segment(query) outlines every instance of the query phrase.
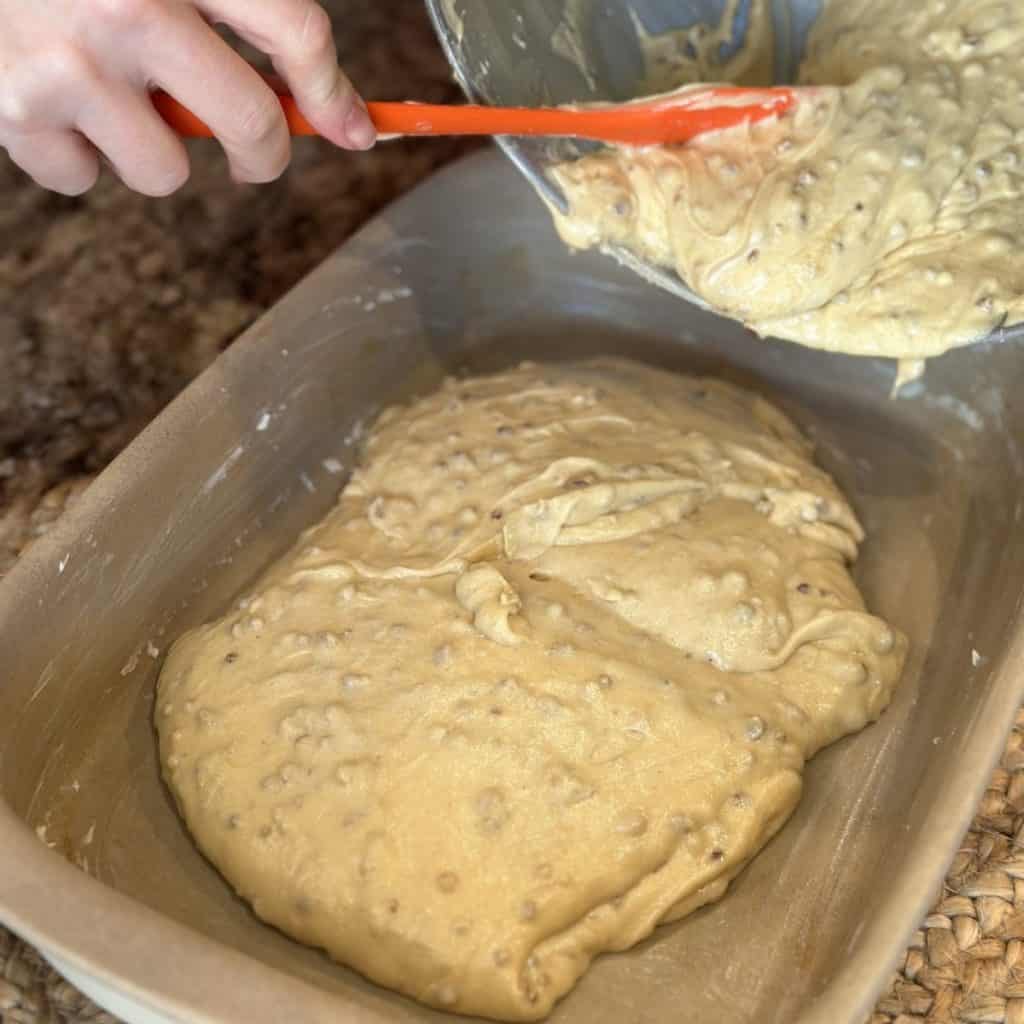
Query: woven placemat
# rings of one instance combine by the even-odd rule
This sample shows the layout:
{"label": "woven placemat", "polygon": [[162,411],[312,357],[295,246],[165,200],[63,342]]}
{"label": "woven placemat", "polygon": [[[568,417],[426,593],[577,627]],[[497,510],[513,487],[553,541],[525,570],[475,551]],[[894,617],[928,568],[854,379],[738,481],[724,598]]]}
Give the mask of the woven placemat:
{"label": "woven placemat", "polygon": [[[1024,1024],[1024,713],[1022,709],[967,835],[962,842],[932,910],[913,937],[903,964],[868,1024]],[[5,1024],[117,1024],[116,1019],[95,1006],[48,965],[36,951],[0,927],[0,1020]],[[16,504],[0,517],[0,572],[32,544],[84,490],[91,477],[77,477],[50,490],[35,505]]]}

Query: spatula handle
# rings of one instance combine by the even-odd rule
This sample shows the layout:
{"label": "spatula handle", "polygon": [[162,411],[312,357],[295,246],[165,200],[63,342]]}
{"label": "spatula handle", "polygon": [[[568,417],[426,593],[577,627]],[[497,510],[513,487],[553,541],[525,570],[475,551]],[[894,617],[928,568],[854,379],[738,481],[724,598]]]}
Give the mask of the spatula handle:
{"label": "spatula handle", "polygon": [[[460,105],[440,105],[394,102],[369,102],[367,108],[379,134],[424,135],[570,134],[578,122],[570,112]],[[166,93],[159,92],[152,95],[154,106],[166,122],[181,135],[191,137],[212,137],[212,131],[197,116]],[[318,134],[298,109],[294,99],[289,94],[277,93],[292,136],[310,136]]]}
{"label": "spatula handle", "polygon": [[[157,91],[151,97],[154,106],[159,114],[172,129],[183,137],[207,138],[213,137],[213,133],[208,126],[187,108],[165,92]],[[310,136],[318,134],[300,112],[293,98],[288,94],[277,92],[289,129],[292,136]]]}
{"label": "spatula handle", "polygon": [[[683,141],[701,133],[756,120],[782,112],[793,102],[792,90],[756,90],[756,100],[748,104],[727,103],[729,96],[746,90],[715,88],[707,93],[723,105],[694,104],[695,93],[685,101],[671,99],[612,107],[571,110],[556,108],[516,108],[472,105],[439,105],[399,102],[373,102],[366,104],[372,120],[381,135],[435,136],[440,135],[517,135],[568,136],[603,141],[642,144],[663,141]],[[198,117],[167,94],[159,91],[151,97],[158,112],[177,133],[191,137],[212,137],[212,132]],[[306,136],[317,134],[288,93],[276,89],[291,135]]]}

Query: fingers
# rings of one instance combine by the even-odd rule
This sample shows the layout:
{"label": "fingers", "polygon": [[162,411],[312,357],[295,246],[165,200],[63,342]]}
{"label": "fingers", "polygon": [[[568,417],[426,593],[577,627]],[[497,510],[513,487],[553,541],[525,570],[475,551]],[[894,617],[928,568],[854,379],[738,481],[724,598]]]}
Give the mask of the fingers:
{"label": "fingers", "polygon": [[290,137],[280,104],[275,94],[256,71],[215,34],[193,9],[182,6],[171,10],[146,37],[142,53],[143,69],[151,82],[164,90],[191,110],[210,127],[224,149],[234,178],[246,182],[265,182],[278,178],[290,159]]}
{"label": "fingers", "polygon": [[189,163],[183,144],[155,112],[147,97],[119,83],[101,83],[81,105],[76,118],[76,126],[106,157],[122,181],[130,188],[144,195],[157,197],[169,195],[184,184],[189,175]]}
{"label": "fingers", "polygon": [[199,0],[199,7],[210,19],[227,24],[240,36],[270,56],[276,69],[286,81],[301,111],[319,133],[339,146],[352,149],[368,149],[376,140],[376,131],[363,103],[338,65],[330,18],[316,0],[265,0],[257,4],[248,0]]}
{"label": "fingers", "polygon": [[105,155],[126,185],[146,195],[166,195],[181,185],[188,175],[188,162],[183,146],[157,115],[144,92],[120,79],[104,77],[99,60],[92,59],[85,48],[62,41],[50,41],[21,58],[0,84],[0,141],[13,160],[43,186],[70,195],[82,194],[96,183],[100,167],[98,150]]}
{"label": "fingers", "polygon": [[71,131],[41,131],[32,133],[14,135],[3,144],[13,162],[44,188],[70,196],[82,195],[95,184],[101,166],[96,151],[85,139]]}
{"label": "fingers", "polygon": [[376,132],[363,104],[339,67],[329,19],[316,0],[94,0],[50,0],[42,5],[0,0],[0,22],[7,11],[8,32],[0,32],[0,143],[20,166],[47,187],[73,194],[86,190],[96,179],[102,152],[129,187],[150,195],[166,195],[187,179],[187,157],[181,144],[156,113],[145,90],[159,86],[191,110],[211,128],[226,152],[234,178],[249,182],[266,182],[280,176],[290,157],[290,138],[278,98],[261,76],[212,30],[201,14],[229,25],[240,35],[265,51],[287,82],[302,112],[321,134],[347,148],[369,148]]}

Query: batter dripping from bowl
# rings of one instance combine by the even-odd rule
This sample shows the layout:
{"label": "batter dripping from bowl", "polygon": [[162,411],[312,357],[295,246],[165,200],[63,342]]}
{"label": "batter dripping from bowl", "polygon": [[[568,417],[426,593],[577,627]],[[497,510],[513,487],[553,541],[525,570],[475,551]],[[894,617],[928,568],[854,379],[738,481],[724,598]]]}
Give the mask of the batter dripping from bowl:
{"label": "batter dripping from bowl", "polygon": [[[883,0],[830,0],[812,29],[798,81],[812,87],[804,101],[783,118],[703,136],[685,146],[607,150],[555,167],[551,173],[569,201],[568,215],[556,214],[557,226],[568,244],[582,248],[611,244],[629,249],[647,261],[677,270],[681,278],[714,308],[748,324],[757,332],[839,352],[920,361],[1024,319],[1024,262],[1016,251],[1024,215],[1024,5],[996,0],[925,0],[910,5]],[[768,25],[762,1],[755,0],[752,27]]]}

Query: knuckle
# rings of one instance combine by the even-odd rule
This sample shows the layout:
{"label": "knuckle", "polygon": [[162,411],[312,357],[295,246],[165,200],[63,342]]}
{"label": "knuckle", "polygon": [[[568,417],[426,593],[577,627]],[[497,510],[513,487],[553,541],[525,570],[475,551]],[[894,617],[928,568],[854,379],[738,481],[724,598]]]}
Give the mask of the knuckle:
{"label": "knuckle", "polygon": [[50,46],[40,57],[41,72],[65,88],[79,88],[83,85],[94,82],[98,77],[96,70],[90,58],[82,48],[71,43],[61,42]]}
{"label": "knuckle", "polygon": [[43,48],[21,63],[0,84],[0,124],[14,130],[38,129],[64,120],[69,98],[78,97],[98,80],[96,69],[83,49],[69,42],[57,41]]}
{"label": "knuckle", "polygon": [[259,146],[272,140],[279,132],[283,123],[283,116],[279,102],[270,90],[266,90],[265,94],[239,117],[236,132],[237,142],[244,146]]}
{"label": "knuckle", "polygon": [[156,5],[155,0],[94,0],[92,5],[94,13],[107,22],[119,26],[131,26],[146,22],[153,15]]}
{"label": "knuckle", "polygon": [[0,124],[15,130],[25,127],[32,119],[31,107],[27,98],[21,91],[14,89],[0,90]]}
{"label": "knuckle", "polygon": [[325,9],[315,2],[310,2],[304,5],[304,10],[300,13],[301,25],[295,39],[296,47],[300,55],[314,53],[319,53],[333,46],[333,28],[331,20]]}
{"label": "knuckle", "polygon": [[353,99],[354,93],[337,66],[333,64],[324,68],[317,74],[308,78],[304,83],[304,92],[306,100],[319,107],[325,107],[331,104],[338,103],[347,108],[348,103]]}

